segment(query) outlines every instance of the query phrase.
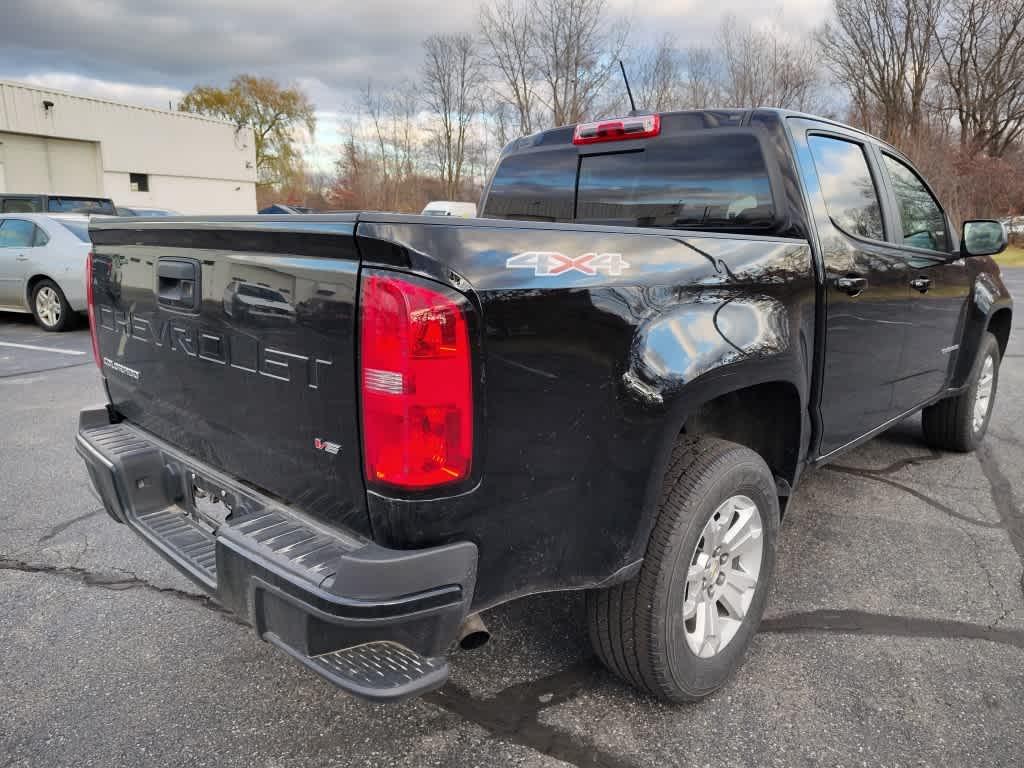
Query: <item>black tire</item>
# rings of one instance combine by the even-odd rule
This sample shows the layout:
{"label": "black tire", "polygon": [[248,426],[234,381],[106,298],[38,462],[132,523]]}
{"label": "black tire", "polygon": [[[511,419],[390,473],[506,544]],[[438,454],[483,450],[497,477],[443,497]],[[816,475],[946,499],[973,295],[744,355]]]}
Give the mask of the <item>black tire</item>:
{"label": "black tire", "polygon": [[[587,594],[587,611],[591,642],[598,657],[616,675],[640,689],[671,703],[701,700],[721,687],[739,666],[762,617],[775,565],[775,549],[780,513],[776,486],[772,473],[759,455],[740,445],[713,438],[683,438],[674,449],[666,475],[657,518],[640,572],[628,582]],[[731,641],[709,658],[700,658],[687,643],[683,609],[687,573],[707,523],[725,501],[736,495],[744,495],[755,503],[761,516],[763,541],[760,574],[747,612]]]}
{"label": "black tire", "polygon": [[[36,323],[43,330],[53,332],[61,332],[73,328],[77,317],[57,284],[49,279],[42,279],[33,286],[31,297],[31,310]],[[54,322],[48,322],[45,314],[41,315],[39,306],[40,302],[40,294],[52,298],[50,317],[55,310],[57,316]]]}
{"label": "black tire", "polygon": [[[926,443],[935,449],[960,452],[974,451],[986,433],[996,397],[1001,356],[998,342],[992,333],[986,333],[982,340],[969,386],[958,395],[938,401],[922,410],[922,427]],[[979,427],[974,425],[974,409],[981,377],[988,359],[992,359],[992,377],[990,394],[986,411]]]}

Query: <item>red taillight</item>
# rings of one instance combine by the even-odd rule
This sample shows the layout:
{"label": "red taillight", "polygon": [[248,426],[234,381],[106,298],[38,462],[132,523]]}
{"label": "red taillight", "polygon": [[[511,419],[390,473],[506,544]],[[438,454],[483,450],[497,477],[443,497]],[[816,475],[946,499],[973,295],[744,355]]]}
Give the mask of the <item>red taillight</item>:
{"label": "red taillight", "polygon": [[613,141],[648,138],[660,135],[660,116],[656,114],[622,118],[581,124],[576,126],[573,143],[577,145],[582,145]]}
{"label": "red taillight", "polygon": [[87,257],[86,270],[86,291],[88,315],[90,329],[92,348],[95,362],[102,371],[102,362],[99,350],[94,298],[93,279],[93,254],[90,250]]}
{"label": "red taillight", "polygon": [[369,483],[411,489],[423,489],[462,481],[469,476],[473,449],[473,406],[471,360],[467,322],[462,307],[446,293],[395,276],[373,275],[362,278],[360,297],[360,376],[365,474]]}

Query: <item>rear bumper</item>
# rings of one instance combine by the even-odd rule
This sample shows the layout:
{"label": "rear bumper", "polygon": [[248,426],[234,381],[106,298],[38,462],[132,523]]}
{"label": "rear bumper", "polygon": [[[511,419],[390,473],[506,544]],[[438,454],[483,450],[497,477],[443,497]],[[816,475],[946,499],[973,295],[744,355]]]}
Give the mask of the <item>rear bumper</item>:
{"label": "rear bumper", "polygon": [[449,672],[445,656],[469,610],[475,580],[477,549],[470,541],[415,551],[388,550],[354,533],[325,526],[187,456],[130,423],[112,423],[105,408],[81,412],[76,447],[110,516],[134,529],[165,558],[256,629],[258,635],[347,692],[372,700],[385,701],[415,696],[443,685]]}

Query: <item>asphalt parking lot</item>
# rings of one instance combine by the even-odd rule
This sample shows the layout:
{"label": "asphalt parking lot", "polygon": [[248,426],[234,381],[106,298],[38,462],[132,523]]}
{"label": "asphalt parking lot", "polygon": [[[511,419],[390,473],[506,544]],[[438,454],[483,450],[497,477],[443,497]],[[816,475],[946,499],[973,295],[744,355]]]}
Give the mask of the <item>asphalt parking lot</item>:
{"label": "asphalt parking lot", "polygon": [[[1024,602],[1024,395],[1024,316],[1018,308],[988,438],[976,455],[936,454],[923,445],[916,417],[805,479],[783,523],[778,575],[766,620],[741,671],[723,691],[697,706],[669,707],[646,699],[599,668],[590,653],[578,595],[548,595],[509,604],[486,615],[494,640],[485,649],[455,656],[451,683],[428,698],[391,706],[368,705],[345,696],[259,641],[101,510],[72,444],[78,410],[103,400],[86,330],[48,335],[16,315],[0,314],[0,511],[0,766],[495,766],[801,766],[1022,765],[1024,755]],[[1019,307],[1024,307],[1024,269],[1006,275]]]}

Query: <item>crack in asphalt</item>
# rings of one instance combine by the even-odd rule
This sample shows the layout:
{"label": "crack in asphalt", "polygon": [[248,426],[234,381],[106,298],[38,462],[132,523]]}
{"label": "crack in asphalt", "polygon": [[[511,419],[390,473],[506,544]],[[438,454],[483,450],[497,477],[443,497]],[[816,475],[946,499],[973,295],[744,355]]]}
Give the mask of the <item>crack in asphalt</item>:
{"label": "crack in asphalt", "polygon": [[105,510],[100,507],[53,526],[43,535],[38,539],[37,543],[43,543],[51,540],[59,534],[77,523],[97,515]]}
{"label": "crack in asphalt", "polygon": [[864,475],[879,476],[889,476],[905,468],[919,465],[925,463],[939,460],[943,458],[943,453],[933,449],[927,454],[911,456],[895,461],[884,467],[877,469],[854,467],[834,464],[826,465],[824,469],[831,469],[841,471],[855,471]]}
{"label": "crack in asphalt", "polygon": [[881,469],[871,469],[835,464],[826,465],[823,469],[882,483],[901,490],[920,500],[935,510],[969,524],[988,529],[999,529],[1005,527],[1005,521],[1001,518],[1000,522],[993,522],[971,517],[960,512],[924,493],[910,486],[893,479],[888,476],[906,467],[942,458],[942,454],[935,452],[929,454],[902,459]]}
{"label": "crack in asphalt", "polygon": [[983,442],[975,452],[983,473],[989,483],[991,499],[1002,526],[1006,531],[1017,554],[1022,567],[1020,586],[1024,594],[1024,515],[1016,506],[1013,486],[1002,470],[990,445]]}
{"label": "crack in asphalt", "polygon": [[62,566],[45,563],[35,563],[16,559],[0,554],[0,571],[14,571],[26,573],[42,573],[75,580],[87,586],[117,591],[139,588],[159,594],[163,594],[198,604],[242,626],[248,625],[208,595],[190,592],[172,587],[160,587],[137,576],[134,572],[122,569],[105,572],[94,571],[74,565]]}
{"label": "crack in asphalt", "polygon": [[448,683],[438,691],[424,696],[425,700],[481,727],[496,738],[519,745],[581,768],[632,768],[634,763],[599,747],[590,739],[541,722],[538,717],[545,709],[570,701],[589,687],[602,670],[594,658],[588,658],[547,677],[510,686],[488,699],[477,698],[453,683]]}
{"label": "crack in asphalt", "polygon": [[832,632],[840,634],[860,634],[893,637],[982,640],[1007,645],[1024,650],[1024,631],[996,628],[994,624],[989,626],[953,620],[924,618],[878,614],[856,610],[823,610],[785,614],[763,619],[759,631],[771,633]]}
{"label": "crack in asphalt", "polygon": [[997,588],[992,571],[988,564],[988,559],[985,550],[975,537],[975,532],[966,527],[961,527],[962,531],[975,550],[975,556],[974,561],[983,572],[990,592],[995,596],[1000,608],[1000,615],[988,626],[995,627],[1008,615],[1010,611],[1001,591]]}

